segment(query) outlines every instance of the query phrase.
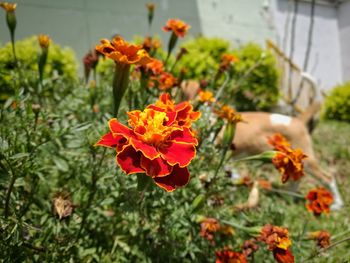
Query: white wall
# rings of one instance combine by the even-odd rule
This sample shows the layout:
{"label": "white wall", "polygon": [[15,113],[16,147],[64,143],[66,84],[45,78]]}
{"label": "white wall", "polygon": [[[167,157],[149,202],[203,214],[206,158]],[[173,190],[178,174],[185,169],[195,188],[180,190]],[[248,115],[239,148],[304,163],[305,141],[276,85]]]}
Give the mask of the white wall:
{"label": "white wall", "polygon": [[350,1],[348,1],[341,4],[338,9],[339,23],[338,21],[339,31],[339,36],[341,48],[341,59],[343,71],[342,70],[343,76],[343,80],[346,81],[350,81]]}
{"label": "white wall", "polygon": [[[307,72],[314,76],[317,81],[318,85],[321,90],[329,90],[335,85],[342,82],[342,67],[340,57],[340,46],[338,24],[338,12],[337,8],[329,5],[316,5],[313,36],[309,64]],[[290,55],[291,24],[293,15],[293,4],[286,0],[273,0],[271,5],[273,16],[275,20],[276,30],[275,40],[278,40],[279,44],[283,49],[283,40],[286,39],[287,46],[285,48],[285,54]],[[297,15],[294,48],[294,53],[292,59],[298,66],[303,67],[308,38],[308,29],[310,21],[310,13],[311,7],[310,3],[300,2]],[[350,13],[347,14],[349,18]],[[287,22],[288,27],[285,26]]]}

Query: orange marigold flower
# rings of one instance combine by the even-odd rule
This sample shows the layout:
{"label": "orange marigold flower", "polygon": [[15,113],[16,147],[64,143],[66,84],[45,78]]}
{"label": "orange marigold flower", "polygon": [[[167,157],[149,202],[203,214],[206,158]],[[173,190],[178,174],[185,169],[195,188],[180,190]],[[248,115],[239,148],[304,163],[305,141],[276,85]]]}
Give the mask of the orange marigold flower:
{"label": "orange marigold flower", "polygon": [[309,237],[317,241],[317,245],[321,248],[325,248],[329,246],[330,244],[330,233],[327,231],[317,231],[309,233]]}
{"label": "orange marigold flower", "polygon": [[333,202],[333,198],[332,194],[328,190],[323,187],[321,187],[310,190],[306,196],[306,198],[309,202],[306,206],[309,211],[314,213],[315,216],[319,216],[323,213],[327,213],[327,215],[330,211],[330,206]]}
{"label": "orange marigold flower", "polygon": [[178,37],[184,37],[187,32],[190,28],[190,26],[181,20],[177,19],[169,19],[167,22],[166,26],[163,27],[163,30],[167,32],[171,31]]}
{"label": "orange marigold flower", "polygon": [[275,155],[272,160],[272,162],[278,171],[281,173],[282,177],[282,183],[286,183],[287,182],[289,178],[291,178],[295,181],[299,180],[304,174],[303,165],[303,159],[307,158],[307,156],[299,149],[293,149],[285,147],[279,147],[279,150]]}
{"label": "orange marigold flower", "polygon": [[177,85],[177,79],[171,74],[167,72],[164,72],[158,76],[157,81],[159,86],[158,86],[160,90],[166,90],[171,88]]}
{"label": "orange marigold flower", "polygon": [[230,248],[226,247],[219,251],[214,252],[216,253],[216,263],[248,263],[243,253],[237,252],[232,251]]}
{"label": "orange marigold flower", "polygon": [[221,226],[220,225],[218,221],[214,218],[205,218],[201,223],[200,237],[201,236],[205,238],[209,241],[211,241],[215,238],[214,237],[215,232],[219,231]]}
{"label": "orange marigold flower", "polygon": [[206,102],[210,103],[215,101],[215,99],[212,92],[208,91],[204,91],[202,89],[199,93],[199,100],[204,103]]}
{"label": "orange marigold flower", "polygon": [[143,49],[144,49],[148,52],[150,52],[154,50],[156,50],[161,47],[161,42],[157,39],[155,39],[149,36],[146,36],[142,44]]}
{"label": "orange marigold flower", "polygon": [[2,2],[0,3],[0,7],[1,7],[7,12],[14,12],[16,10],[17,4],[15,3]]}
{"label": "orange marigold flower", "polygon": [[152,61],[144,66],[146,72],[150,72],[153,75],[159,75],[164,72],[164,67],[163,62],[157,59],[152,59]]}
{"label": "orange marigold flower", "polygon": [[277,248],[273,250],[273,255],[275,259],[278,263],[294,263],[295,261],[294,257],[292,253],[289,249],[285,250],[283,249]]}
{"label": "orange marigold flower", "polygon": [[287,139],[282,135],[278,133],[277,133],[268,138],[268,143],[272,146],[273,146],[275,150],[278,150],[286,148],[290,148],[291,146],[291,145]]}
{"label": "orange marigold flower", "polygon": [[192,122],[196,121],[201,115],[202,114],[198,111],[193,111],[193,106],[187,101],[182,102],[178,104],[175,104],[173,100],[171,100],[170,96],[168,93],[165,93],[161,94],[158,101],[153,105],[148,106],[148,108],[151,108],[160,111],[167,112],[168,115],[174,116],[177,125],[185,127],[190,128],[192,124]]}
{"label": "orange marigold flower", "polygon": [[229,122],[232,123],[237,123],[243,121],[242,116],[236,112],[233,108],[228,105],[225,105],[221,107],[221,108],[217,113],[220,118],[225,119]]}
{"label": "orange marigold flower", "polygon": [[50,37],[47,35],[43,34],[39,34],[38,36],[38,40],[39,44],[41,47],[42,48],[48,48],[50,43]]}
{"label": "orange marigold flower", "polygon": [[266,190],[270,190],[272,189],[272,185],[270,181],[262,179],[259,179],[258,182],[260,188],[261,186],[261,188]]}
{"label": "orange marigold flower", "polygon": [[96,45],[96,50],[104,55],[118,63],[125,64],[133,64],[144,65],[152,61],[148,54],[146,50],[143,49],[141,45],[136,45],[126,42],[122,37],[118,36],[111,41],[104,39],[101,40],[101,45]]}
{"label": "orange marigold flower", "polygon": [[290,247],[292,243],[288,236],[288,229],[283,227],[275,226],[268,224],[262,228],[261,233],[259,237],[259,240],[266,243],[268,245],[268,249],[272,251],[276,248],[280,248],[281,249],[286,250]]}
{"label": "orange marigold flower", "polygon": [[198,145],[198,141],[193,135],[190,128],[178,125],[177,117],[176,113],[159,111],[149,106],[143,111],[135,110],[128,113],[129,118],[128,123],[129,127],[123,125],[115,118],[109,121],[110,132],[104,135],[95,145],[116,148],[117,155],[116,162],[126,174],[143,173],[151,177],[158,186],[169,192],[173,191],[179,187],[187,184],[190,176],[187,167],[196,154],[195,146]]}

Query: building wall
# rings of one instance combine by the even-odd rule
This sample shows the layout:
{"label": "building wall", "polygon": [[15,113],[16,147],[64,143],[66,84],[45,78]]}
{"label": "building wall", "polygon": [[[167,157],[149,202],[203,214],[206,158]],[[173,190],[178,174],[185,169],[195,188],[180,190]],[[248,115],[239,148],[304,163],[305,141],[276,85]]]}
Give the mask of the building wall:
{"label": "building wall", "polygon": [[[16,32],[16,40],[29,36],[41,33],[48,34],[55,42],[72,47],[76,51],[79,61],[88,50],[88,49],[95,46],[101,38],[109,38],[115,34],[122,34],[126,39],[131,40],[136,35],[143,36],[148,34],[147,10],[145,6],[150,0],[134,0],[130,1],[122,0],[105,0],[101,1],[89,0],[15,0],[18,4],[16,14],[18,22]],[[161,36],[163,43],[167,43],[169,37],[169,33],[162,32],[161,27],[164,26],[168,18],[177,18],[182,19],[191,25],[190,35],[194,36],[200,34],[201,28],[198,13],[197,2],[186,0],[153,0],[157,7],[151,32]],[[5,12],[0,10],[0,30],[0,44],[9,41],[9,34],[5,22]]]}
{"label": "building wall", "polygon": [[341,4],[338,9],[339,20],[338,24],[339,28],[339,35],[341,50],[341,56],[343,80],[346,81],[350,81],[350,1],[348,1]]}
{"label": "building wall", "polygon": [[[308,65],[307,72],[314,76],[320,89],[325,91],[330,89],[335,85],[342,82],[342,63],[340,57],[340,46],[338,24],[338,11],[336,7],[329,5],[316,5],[315,9],[314,28],[312,39],[311,51]],[[276,30],[275,40],[288,56],[291,54],[291,27],[293,15],[293,2],[285,0],[273,0],[271,4],[272,13],[275,20]],[[299,67],[303,68],[309,32],[308,30],[310,21],[310,17],[311,3],[299,2],[299,6],[297,14],[295,35],[294,50],[292,55],[292,59]]]}

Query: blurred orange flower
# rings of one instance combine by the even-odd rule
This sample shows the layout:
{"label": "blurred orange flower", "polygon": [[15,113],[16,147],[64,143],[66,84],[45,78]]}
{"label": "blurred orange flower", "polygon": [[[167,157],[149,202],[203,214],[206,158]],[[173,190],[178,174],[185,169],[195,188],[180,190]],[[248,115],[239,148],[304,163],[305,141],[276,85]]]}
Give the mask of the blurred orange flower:
{"label": "blurred orange flower", "polygon": [[155,8],[156,5],[153,3],[146,3],[146,8],[147,8],[149,12],[153,12]]}
{"label": "blurred orange flower", "polygon": [[248,257],[260,248],[259,247],[256,243],[258,241],[254,238],[251,238],[253,239],[245,240],[242,246],[243,254],[247,257]]}
{"label": "blurred orange flower", "polygon": [[278,150],[272,160],[272,162],[278,171],[281,173],[282,177],[282,183],[286,183],[287,182],[289,178],[291,178],[295,181],[299,180],[304,174],[303,165],[303,159],[307,158],[307,156],[299,149],[293,149],[285,147],[278,147]]}
{"label": "blurred orange flower", "polygon": [[325,248],[329,246],[330,244],[330,233],[327,231],[317,231],[309,233],[309,237],[317,241],[317,245],[321,248]]}
{"label": "blurred orange flower", "polygon": [[222,70],[226,70],[232,65],[235,63],[239,62],[239,60],[236,56],[229,54],[225,54],[227,53],[223,54],[221,58],[220,69]]}
{"label": "blurred orange flower", "polygon": [[15,3],[2,2],[0,3],[0,7],[1,7],[7,12],[14,12],[16,10],[17,4]]}
{"label": "blurred orange flower", "polygon": [[286,148],[284,147],[289,148],[291,147],[291,145],[287,139],[282,135],[278,133],[277,133],[268,138],[268,143],[272,146],[273,146],[275,150],[280,150]]}
{"label": "blurred orange flower", "polygon": [[294,263],[294,257],[289,249],[292,243],[288,236],[288,229],[283,227],[275,226],[268,224],[262,228],[261,233],[259,237],[259,240],[267,244],[270,251],[273,251],[273,255],[277,262],[282,263]]}
{"label": "blurred orange flower", "polygon": [[330,206],[333,202],[333,198],[332,194],[328,190],[323,187],[321,187],[310,190],[306,196],[306,198],[309,202],[306,206],[309,211],[314,213],[315,216],[319,216],[323,213],[327,213],[327,215],[330,211]]}
{"label": "blurred orange flower", "polygon": [[178,104],[175,104],[173,100],[171,100],[170,96],[168,93],[164,93],[160,95],[159,99],[156,103],[149,106],[148,107],[156,110],[165,112],[169,115],[174,116],[177,125],[185,127],[190,128],[193,122],[200,118],[201,114],[199,111],[193,111],[193,106],[187,101],[182,102]]}
{"label": "blurred orange flower", "polygon": [[220,229],[220,225],[218,221],[214,218],[205,218],[201,223],[200,237],[201,236],[205,238],[209,241],[213,241],[215,232],[219,231]]}
{"label": "blurred orange flower", "polygon": [[147,52],[151,52],[156,50],[161,47],[161,43],[160,40],[152,38],[153,37],[147,36],[144,40],[142,44],[143,50],[144,48]]}
{"label": "blurred orange flower", "polygon": [[207,102],[210,103],[215,101],[215,99],[212,92],[208,91],[203,91],[202,89],[199,93],[199,101],[203,102],[203,103]]}
{"label": "blurred orange flower", "polygon": [[145,50],[139,45],[130,44],[121,37],[117,36],[111,41],[104,39],[101,40],[101,45],[96,45],[96,50],[104,55],[118,63],[125,64],[133,64],[144,65],[148,63],[152,60],[149,56],[146,50]]}
{"label": "blurred orange flower", "polygon": [[243,121],[242,116],[236,112],[233,108],[228,105],[223,105],[220,110],[216,112],[220,118],[227,120],[230,123],[237,123]]}
{"label": "blurred orange flower", "polygon": [[163,62],[157,59],[152,59],[152,61],[144,66],[146,72],[150,72],[153,75],[159,75],[164,71],[164,67]]}
{"label": "blurred orange flower", "polygon": [[39,44],[41,47],[41,48],[45,48],[44,49],[49,47],[50,41],[50,37],[47,35],[43,34],[39,34],[38,36],[38,40]]}
{"label": "blurred orange flower", "polygon": [[178,37],[184,37],[187,32],[190,28],[190,26],[181,20],[177,19],[169,19],[167,22],[166,26],[163,27],[163,30],[167,32],[171,31]]}
{"label": "blurred orange flower", "polygon": [[216,253],[216,259],[215,263],[248,263],[243,253],[232,251],[230,248],[226,247],[219,251],[214,252]]}
{"label": "blurred orange flower", "polygon": [[165,91],[163,90],[167,90],[177,85],[177,80],[172,74],[167,72],[164,72],[158,76],[157,79],[159,89]]}
{"label": "blurred orange flower", "polygon": [[173,191],[177,188],[186,185],[189,180],[189,172],[187,167],[196,155],[196,151],[195,146],[199,143],[191,132],[190,127],[185,127],[178,125],[175,114],[157,110],[149,106],[143,111],[135,110],[128,113],[129,119],[128,121],[129,127],[123,125],[116,119],[110,119],[109,124],[110,132],[104,135],[95,145],[115,148],[117,153],[116,159],[117,163],[126,174],[143,173],[151,177],[158,186],[169,192]]}

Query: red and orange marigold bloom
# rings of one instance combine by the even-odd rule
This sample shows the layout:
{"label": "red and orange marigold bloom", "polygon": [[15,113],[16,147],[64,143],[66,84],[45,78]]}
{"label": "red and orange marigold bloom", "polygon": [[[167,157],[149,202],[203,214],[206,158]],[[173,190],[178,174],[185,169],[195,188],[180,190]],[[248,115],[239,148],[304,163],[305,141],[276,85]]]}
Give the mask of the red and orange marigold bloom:
{"label": "red and orange marigold bloom", "polygon": [[41,47],[41,48],[45,49],[46,47],[46,50],[49,46],[50,42],[50,37],[47,35],[43,34],[39,34],[38,36],[38,40],[39,44]]}
{"label": "red and orange marigold bloom", "polygon": [[268,138],[268,143],[276,150],[280,150],[286,148],[290,148],[291,146],[291,145],[287,139],[282,135],[279,133],[277,133]]}
{"label": "red and orange marigold bloom", "polygon": [[144,66],[145,67],[145,71],[150,73],[155,76],[162,74],[164,71],[164,67],[163,62],[157,59],[152,59],[152,61]]}
{"label": "red and orange marigold bloom", "polygon": [[158,84],[158,88],[161,90],[167,90],[177,85],[177,80],[172,74],[167,72],[164,72],[158,76],[156,80],[157,80]]}
{"label": "red and orange marigold bloom", "polygon": [[226,247],[219,251],[214,252],[216,253],[216,259],[215,263],[248,263],[245,256],[242,253],[233,251],[230,248]]}
{"label": "red and orange marigold bloom", "polygon": [[261,233],[259,237],[259,240],[267,244],[270,251],[273,251],[273,255],[277,262],[282,263],[294,263],[294,257],[289,249],[292,243],[288,236],[288,229],[283,227],[275,226],[268,224],[262,228]]}
{"label": "red and orange marigold bloom", "polygon": [[333,198],[332,194],[328,190],[323,187],[321,187],[310,190],[306,196],[306,198],[309,202],[306,206],[309,211],[314,213],[315,216],[319,216],[323,213],[327,213],[327,215],[330,211],[330,206],[333,202]]}
{"label": "red and orange marigold bloom", "polygon": [[199,95],[199,101],[203,102],[204,103],[206,102],[210,103],[215,101],[215,99],[213,93],[209,91],[201,90],[198,95]]}
{"label": "red and orange marigold bloom", "polygon": [[295,181],[299,180],[304,174],[303,163],[303,159],[307,158],[307,156],[299,149],[295,149],[284,147],[280,147],[279,149],[276,153],[272,160],[272,162],[278,171],[281,173],[282,177],[282,183],[286,183],[287,182],[289,178],[291,178]]}
{"label": "red and orange marigold bloom", "polygon": [[330,244],[330,233],[327,231],[317,231],[309,233],[309,238],[317,241],[317,246],[319,246],[321,248],[325,248],[329,246]]}
{"label": "red and orange marigold bloom", "polygon": [[187,167],[196,154],[195,146],[199,143],[193,135],[190,128],[178,125],[177,116],[177,112],[171,112],[159,111],[149,106],[143,111],[135,110],[128,113],[129,118],[128,123],[129,127],[123,125],[115,118],[109,121],[110,132],[104,135],[95,145],[115,148],[117,153],[116,161],[120,168],[127,174],[144,173],[152,178],[157,185],[169,192],[173,191],[177,188],[187,184],[190,176]]}
{"label": "red and orange marigold bloom", "polygon": [[200,236],[204,237],[205,238],[209,241],[213,241],[215,233],[220,230],[221,227],[218,221],[214,218],[205,218],[201,223]]}
{"label": "red and orange marigold bloom", "polygon": [[167,32],[171,31],[178,37],[184,37],[187,32],[190,28],[190,26],[181,20],[177,19],[169,19],[167,22],[166,26],[163,27],[163,30]]}
{"label": "red and orange marigold bloom", "polygon": [[222,70],[226,70],[232,65],[235,63],[239,62],[239,59],[235,56],[231,54],[223,54],[221,58],[220,69]]}
{"label": "red and orange marigold bloom", "polygon": [[231,107],[228,105],[223,105],[220,110],[216,112],[219,117],[226,120],[230,123],[237,123],[243,121],[242,116],[238,113]]}
{"label": "red and orange marigold bloom", "polygon": [[248,257],[260,248],[259,247],[256,243],[258,241],[254,238],[247,240],[245,240],[242,246],[242,250],[244,255],[247,257]]}
{"label": "red and orange marigold bloom", "polygon": [[202,114],[198,111],[193,111],[193,107],[188,101],[184,101],[178,104],[175,104],[173,100],[171,100],[170,96],[168,93],[165,93],[161,94],[158,101],[154,104],[148,106],[147,108],[156,109],[154,110],[165,112],[171,116],[173,115],[177,117],[175,117],[175,122],[177,125],[185,127],[190,128],[192,124],[192,122],[196,121],[201,115]]}
{"label": "red and orange marigold bloom", "polygon": [[118,36],[111,41],[107,39],[101,39],[101,45],[96,45],[96,50],[117,63],[125,64],[132,65],[130,64],[144,65],[152,61],[148,54],[146,50],[143,49],[141,45],[136,45],[126,42],[122,37]]}
{"label": "red and orange marigold bloom", "polygon": [[7,12],[14,12],[16,10],[17,4],[15,3],[2,2],[0,3],[0,7],[1,7]]}
{"label": "red and orange marigold bloom", "polygon": [[155,39],[149,36],[146,36],[142,44],[143,50],[144,48],[147,52],[151,52],[156,50],[161,47],[161,42],[157,39]]}

